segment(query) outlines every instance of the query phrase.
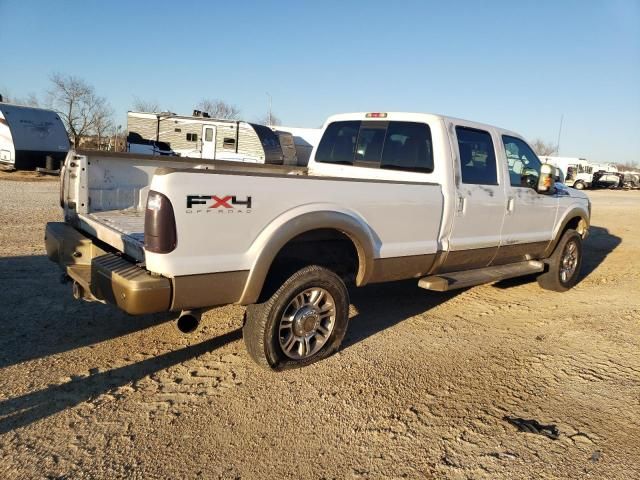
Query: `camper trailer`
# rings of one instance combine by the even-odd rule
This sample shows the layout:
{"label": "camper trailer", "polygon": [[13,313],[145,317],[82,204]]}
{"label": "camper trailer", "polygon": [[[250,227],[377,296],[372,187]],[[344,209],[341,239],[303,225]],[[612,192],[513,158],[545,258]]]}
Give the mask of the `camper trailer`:
{"label": "camper trailer", "polygon": [[254,163],[294,165],[298,163],[292,133],[275,131],[266,126],[240,121],[209,118],[208,114],[196,110],[192,116],[181,116],[170,112],[154,113],[129,111],[127,117],[127,148],[129,152],[162,155],[173,155],[210,160],[224,160]]}
{"label": "camper trailer", "polygon": [[53,159],[53,168],[57,169],[69,150],[70,146],[68,135],[62,122],[57,113],[51,110],[21,106],[0,102],[0,163],[8,167],[23,170],[32,170],[38,167],[45,167],[47,155]]}
{"label": "camper trailer", "polygon": [[297,158],[297,165],[302,166],[307,166],[312,150],[319,142],[322,132],[322,128],[305,128],[295,127],[277,126],[275,127],[270,127],[277,133],[286,132],[292,134]]}

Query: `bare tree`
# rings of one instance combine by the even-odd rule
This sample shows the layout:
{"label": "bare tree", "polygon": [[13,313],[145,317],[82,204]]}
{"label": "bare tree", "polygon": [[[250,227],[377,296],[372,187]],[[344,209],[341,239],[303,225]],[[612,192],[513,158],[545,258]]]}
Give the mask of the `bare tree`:
{"label": "bare tree", "polygon": [[9,91],[4,90],[3,98],[3,102],[8,103],[19,105],[34,107],[40,106],[39,99],[35,93],[29,93],[25,98],[19,97],[15,97],[10,93],[6,93]]}
{"label": "bare tree", "polygon": [[52,108],[57,111],[64,123],[75,145],[78,146],[81,138],[97,132],[98,127],[103,134],[112,111],[105,99],[95,93],[94,88],[81,79],[74,76],[68,76],[56,73],[51,76],[52,87],[48,94],[49,102]]}
{"label": "bare tree", "polygon": [[218,99],[202,99],[196,106],[197,109],[208,113],[212,118],[238,120],[240,113],[240,109],[234,105]]}
{"label": "bare tree", "polygon": [[264,116],[257,118],[256,123],[264,125],[273,126],[282,125],[282,123],[281,119],[272,112],[267,112]]}
{"label": "bare tree", "polygon": [[138,97],[134,97],[134,101],[132,106],[133,110],[139,112],[143,112],[156,113],[161,111],[160,105],[157,101],[153,100],[145,100]]}
{"label": "bare tree", "polygon": [[94,127],[94,131],[97,137],[98,149],[102,149],[102,139],[109,135],[107,134],[112,130],[114,125],[112,120],[113,116],[113,110],[106,104],[101,106],[96,110],[95,114]]}
{"label": "bare tree", "polygon": [[539,138],[532,141],[530,145],[532,147],[536,154],[543,156],[551,155],[557,152],[557,146],[550,142],[546,142]]}

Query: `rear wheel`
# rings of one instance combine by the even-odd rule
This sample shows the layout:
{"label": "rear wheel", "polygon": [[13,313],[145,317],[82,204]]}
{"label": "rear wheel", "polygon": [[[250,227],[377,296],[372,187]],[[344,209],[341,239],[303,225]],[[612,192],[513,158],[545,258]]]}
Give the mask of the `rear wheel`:
{"label": "rear wheel", "polygon": [[569,229],[563,235],[551,256],[547,261],[548,267],[548,271],[538,276],[538,283],[542,288],[554,291],[562,292],[571,288],[577,283],[582,262],[582,238],[575,230]]}
{"label": "rear wheel", "polygon": [[262,304],[250,305],[247,309],[243,334],[248,353],[261,366],[277,370],[307,365],[329,356],[338,349],[345,335],[348,323],[349,296],[345,284],[334,272],[320,266],[308,266],[291,275],[269,299]]}

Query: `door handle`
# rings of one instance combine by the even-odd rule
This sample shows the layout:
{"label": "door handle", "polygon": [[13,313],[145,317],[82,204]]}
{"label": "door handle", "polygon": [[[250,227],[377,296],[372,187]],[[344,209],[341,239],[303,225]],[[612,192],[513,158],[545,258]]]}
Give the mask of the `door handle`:
{"label": "door handle", "polygon": [[515,198],[513,197],[508,197],[507,208],[507,213],[509,214],[513,213],[513,212],[515,208]]}
{"label": "door handle", "polygon": [[466,198],[462,196],[458,196],[457,200],[456,213],[458,215],[463,215],[465,208],[465,206]]}

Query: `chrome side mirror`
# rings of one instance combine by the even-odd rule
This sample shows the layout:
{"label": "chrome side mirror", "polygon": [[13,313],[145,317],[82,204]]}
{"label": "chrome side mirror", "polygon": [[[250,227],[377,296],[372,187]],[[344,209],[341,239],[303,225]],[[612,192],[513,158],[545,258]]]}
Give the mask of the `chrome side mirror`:
{"label": "chrome side mirror", "polygon": [[538,193],[548,194],[552,192],[555,183],[554,178],[554,167],[548,164],[542,164],[541,166],[537,189]]}

